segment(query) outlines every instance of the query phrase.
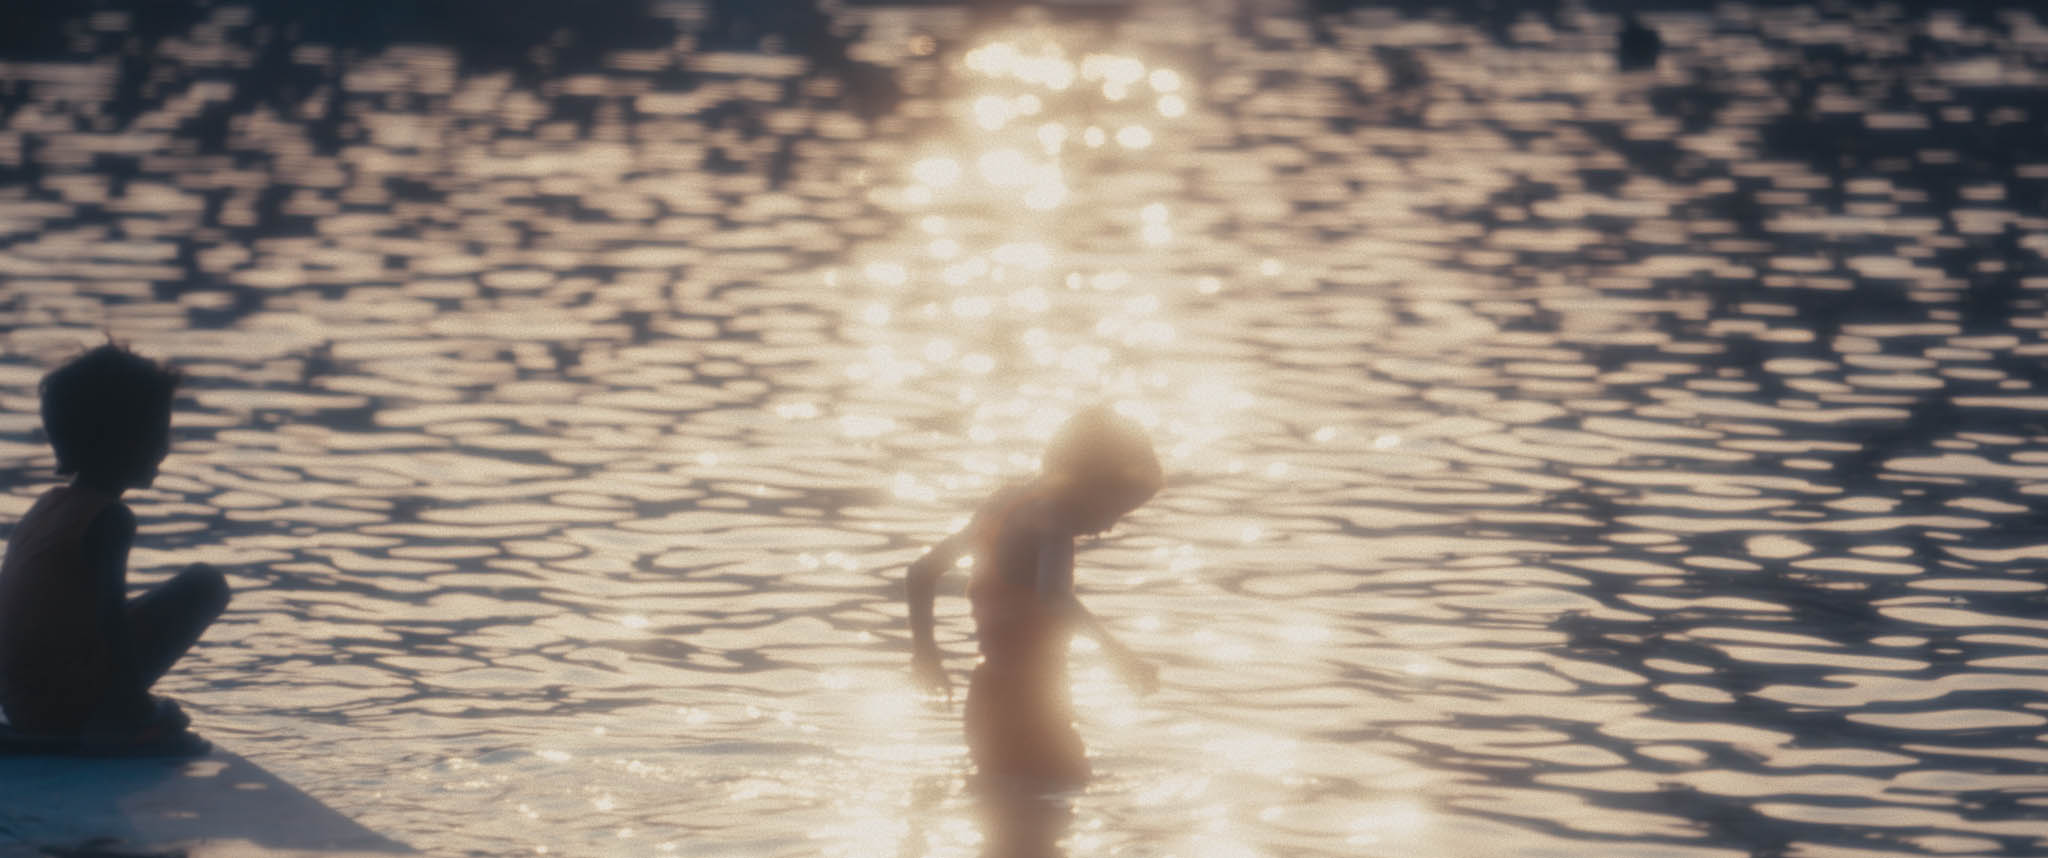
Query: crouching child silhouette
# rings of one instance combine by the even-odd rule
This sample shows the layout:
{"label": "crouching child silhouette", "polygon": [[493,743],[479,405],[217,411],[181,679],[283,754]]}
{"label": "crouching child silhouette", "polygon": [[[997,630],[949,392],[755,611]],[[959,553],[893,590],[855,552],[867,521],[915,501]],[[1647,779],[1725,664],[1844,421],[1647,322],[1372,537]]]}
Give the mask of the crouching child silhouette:
{"label": "crouching child silhouette", "polygon": [[0,565],[0,724],[0,749],[101,754],[176,754],[205,752],[205,743],[187,731],[189,721],[172,701],[153,698],[147,691],[225,609],[229,592],[223,575],[199,563],[133,600],[126,598],[126,561],[136,529],[135,515],[120,500],[126,489],[150,487],[169,448],[172,399],[180,374],[111,343],[92,350],[48,374],[41,383],[41,413],[60,473],[74,475],[70,483],[45,492],[13,529]]}
{"label": "crouching child silhouette", "polygon": [[1075,539],[1102,532],[1153,496],[1163,484],[1161,467],[1142,429],[1103,407],[1083,410],[1061,427],[1044,454],[1042,473],[1030,481],[1000,489],[980,506],[967,526],[912,563],[907,574],[908,613],[913,635],[913,676],[923,689],[952,695],[932,626],[936,580],[964,556],[973,557],[968,593],[981,662],[973,671],[964,708],[967,743],[982,785],[1024,783],[1054,789],[1080,786],[1091,773],[1085,750],[1073,724],[1066,665],[1069,640],[1077,630],[1095,639],[1127,682],[1142,694],[1156,689],[1158,672],[1123,645],[1078,601],[1073,588]]}

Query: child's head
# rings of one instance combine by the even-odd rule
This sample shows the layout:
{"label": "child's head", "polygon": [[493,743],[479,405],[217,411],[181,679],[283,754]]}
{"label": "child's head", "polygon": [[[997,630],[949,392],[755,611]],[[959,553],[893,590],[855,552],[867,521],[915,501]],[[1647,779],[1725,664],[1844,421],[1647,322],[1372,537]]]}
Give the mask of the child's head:
{"label": "child's head", "polygon": [[173,395],[181,377],[175,370],[142,357],[111,342],[83,354],[46,375],[40,385],[42,423],[56,455],[59,474],[77,474],[93,483],[112,488],[146,487],[153,481],[158,466],[167,453]]}
{"label": "child's head", "polygon": [[1145,431],[1134,422],[1103,406],[1090,406],[1073,415],[1056,433],[1043,456],[1044,473],[1067,487],[1069,503],[1079,515],[1083,532],[1097,532],[1108,529],[1116,520],[1144,503],[1163,486],[1163,471]]}

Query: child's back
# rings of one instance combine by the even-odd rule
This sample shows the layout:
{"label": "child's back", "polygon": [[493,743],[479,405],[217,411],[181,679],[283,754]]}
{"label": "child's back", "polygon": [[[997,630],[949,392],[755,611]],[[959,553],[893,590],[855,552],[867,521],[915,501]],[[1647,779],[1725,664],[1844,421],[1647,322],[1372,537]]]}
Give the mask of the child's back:
{"label": "child's back", "polygon": [[0,711],[14,726],[27,730],[45,730],[82,722],[98,703],[111,666],[103,626],[109,604],[118,607],[124,594],[108,590],[110,583],[91,573],[85,558],[86,533],[93,523],[119,501],[113,496],[76,486],[60,486],[45,493],[16,525],[0,565]]}

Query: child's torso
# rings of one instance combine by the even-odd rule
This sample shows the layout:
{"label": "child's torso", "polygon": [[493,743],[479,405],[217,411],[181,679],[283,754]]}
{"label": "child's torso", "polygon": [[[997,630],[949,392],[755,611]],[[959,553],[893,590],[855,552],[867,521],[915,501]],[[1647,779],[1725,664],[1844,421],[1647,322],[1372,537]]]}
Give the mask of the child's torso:
{"label": "child's torso", "polygon": [[1070,631],[1062,620],[1058,602],[1039,591],[1038,571],[1040,544],[1045,535],[1037,506],[1041,501],[1028,486],[1012,486],[997,492],[977,513],[972,528],[975,560],[968,589],[978,645],[985,661],[993,665],[1062,670]]}
{"label": "child's torso", "polygon": [[17,524],[0,565],[0,705],[10,710],[56,702],[48,699],[61,688],[90,684],[107,665],[99,601],[107,597],[98,590],[103,584],[85,567],[83,539],[91,523],[117,499],[109,495],[65,485],[46,492]]}

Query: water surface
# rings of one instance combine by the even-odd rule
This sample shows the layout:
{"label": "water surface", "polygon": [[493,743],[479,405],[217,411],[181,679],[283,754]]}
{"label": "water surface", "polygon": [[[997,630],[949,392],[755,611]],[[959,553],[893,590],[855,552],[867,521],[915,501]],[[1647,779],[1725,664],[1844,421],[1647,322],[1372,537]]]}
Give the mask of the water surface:
{"label": "water surface", "polygon": [[[1744,7],[1648,16],[1669,47],[1655,72],[1614,72],[1614,17],[1574,11],[1497,26],[1435,14],[1140,6],[1121,17],[1013,22],[946,9],[841,11],[855,38],[834,61],[745,49],[705,36],[703,7],[671,5],[674,44],[604,51],[593,68],[535,76],[466,62],[445,45],[282,52],[305,86],[271,90],[242,73],[263,41],[248,10],[209,9],[140,69],[122,58],[120,15],[82,19],[72,54],[0,64],[0,212],[0,513],[18,518],[50,478],[34,410],[40,373],[106,331],[187,371],[174,451],[155,490],[136,494],[138,582],[196,560],[231,569],[236,605],[162,689],[185,702],[206,734],[374,829],[433,853],[754,856],[979,855],[957,714],[909,689],[901,568],[995,487],[1030,472],[1046,434],[1079,403],[1112,399],[1151,428],[1172,474],[1168,491],[1081,555],[1082,598],[1164,671],[1160,694],[1134,698],[1085,647],[1074,654],[1076,703],[1099,777],[1076,801],[1060,849],[1082,856],[1836,856],[2028,854],[2048,847],[2048,614],[2035,498],[2048,491],[2042,105],[2048,26],[2024,10],[1978,16]],[[971,631],[956,579],[940,598],[941,642],[968,668]],[[858,74],[880,67],[901,98],[867,99]]]}

